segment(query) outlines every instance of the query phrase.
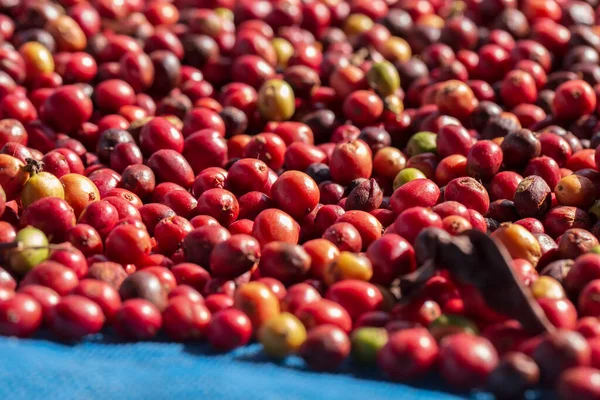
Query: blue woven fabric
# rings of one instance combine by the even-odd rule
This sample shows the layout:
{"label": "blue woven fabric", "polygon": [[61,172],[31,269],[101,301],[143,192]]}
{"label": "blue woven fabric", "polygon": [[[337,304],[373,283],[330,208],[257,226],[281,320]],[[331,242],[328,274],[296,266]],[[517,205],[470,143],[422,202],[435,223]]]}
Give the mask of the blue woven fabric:
{"label": "blue woven fabric", "polygon": [[[214,354],[206,344],[187,345],[164,342],[136,343],[121,343],[99,335],[83,342],[71,345],[40,339],[25,340],[0,338],[0,399],[21,400],[85,400],[89,399],[120,400],[186,399],[203,400],[215,399],[224,400],[314,400],[319,399],[346,400],[359,399],[440,400],[469,399],[484,400],[493,398],[486,394],[450,394],[448,388],[440,386],[440,380],[433,377],[410,386],[386,382],[374,371],[359,370],[356,366],[346,365],[339,374],[314,373],[305,369],[300,359],[292,357],[279,364],[269,361],[261,354],[259,345],[254,344],[227,354]],[[530,399],[540,399],[539,394],[531,393]]]}

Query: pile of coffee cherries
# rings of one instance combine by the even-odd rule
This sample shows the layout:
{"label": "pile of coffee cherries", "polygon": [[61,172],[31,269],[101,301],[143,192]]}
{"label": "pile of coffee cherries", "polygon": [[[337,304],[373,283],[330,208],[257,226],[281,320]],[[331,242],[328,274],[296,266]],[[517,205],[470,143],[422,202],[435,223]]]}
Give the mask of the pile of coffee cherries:
{"label": "pile of coffee cherries", "polygon": [[[345,360],[376,366],[390,379],[408,383],[434,370],[455,389],[489,389],[499,398],[517,399],[532,387],[555,389],[561,399],[600,399],[600,244],[600,6],[597,0],[146,0],[0,0],[0,319],[0,335],[27,337],[44,328],[58,340],[75,341],[112,326],[123,340],[141,341],[164,335],[174,341],[208,341],[217,350],[228,351],[257,339],[275,360],[297,353],[312,370],[333,371]],[[474,228],[488,233],[511,256],[514,272],[557,329],[537,337],[488,306],[474,288],[460,284],[442,269],[411,297],[402,297],[403,277],[420,267],[414,240],[427,227],[440,228],[455,236]]]}

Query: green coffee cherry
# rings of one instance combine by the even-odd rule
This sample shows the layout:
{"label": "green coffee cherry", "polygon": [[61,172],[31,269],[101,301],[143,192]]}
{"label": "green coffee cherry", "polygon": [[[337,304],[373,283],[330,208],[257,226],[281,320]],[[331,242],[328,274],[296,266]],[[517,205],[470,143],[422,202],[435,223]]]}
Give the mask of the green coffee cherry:
{"label": "green coffee cherry", "polygon": [[216,8],[214,11],[218,16],[224,19],[231,20],[229,21],[234,21],[234,13],[229,9],[221,7],[222,8]]}
{"label": "green coffee cherry", "polygon": [[385,97],[394,94],[400,86],[400,77],[395,67],[388,61],[384,61],[373,64],[367,74],[367,80],[371,88],[375,90],[380,96]]}
{"label": "green coffee cherry", "polygon": [[294,49],[290,42],[285,39],[281,38],[274,38],[271,42],[275,51],[277,62],[277,67],[281,68],[285,68],[287,65],[289,60],[294,53]]}
{"label": "green coffee cherry", "polygon": [[40,263],[46,260],[49,256],[49,243],[45,234],[40,230],[31,226],[28,226],[17,232],[15,240],[19,246],[9,252],[8,261],[12,271],[19,275],[24,275]]}
{"label": "green coffee cherry", "polygon": [[261,115],[266,121],[284,121],[288,120],[294,115],[295,109],[295,97],[291,86],[283,80],[277,79],[272,79],[265,82],[260,88],[258,96],[258,108]]}
{"label": "green coffee cherry", "polygon": [[441,315],[429,325],[428,329],[434,338],[438,341],[447,336],[458,333],[467,333],[476,335],[478,332],[477,325],[469,319],[461,316],[451,315]]}
{"label": "green coffee cherry", "polygon": [[404,184],[416,179],[425,179],[427,178],[425,174],[419,170],[415,168],[405,168],[398,173],[394,179],[393,184],[393,189],[396,190]]}
{"label": "green coffee cherry", "polygon": [[437,134],[430,132],[424,131],[417,133],[411,137],[407,145],[407,152],[410,157],[420,154],[429,152],[432,153],[437,153]]}
{"label": "green coffee cherry", "polygon": [[260,327],[258,338],[263,347],[264,352],[271,358],[281,359],[290,354],[297,352],[302,344],[306,339],[307,333],[305,328],[301,321],[291,313],[285,312],[273,317]]}
{"label": "green coffee cherry", "polygon": [[394,94],[387,96],[383,98],[384,105],[384,109],[393,113],[397,115],[403,112],[404,110],[404,106],[403,102],[400,98],[400,97]]}
{"label": "green coffee cherry", "polygon": [[596,200],[589,210],[588,209],[588,213],[592,214],[598,218],[600,218],[600,200]]}
{"label": "green coffee cherry", "polygon": [[363,327],[355,330],[351,335],[352,351],[352,356],[361,363],[368,365],[373,365],[376,361],[378,351],[388,342],[388,336],[387,332],[384,328],[368,327]]}
{"label": "green coffee cherry", "polygon": [[374,24],[373,20],[365,14],[356,13],[354,14],[350,14],[346,19],[344,23],[343,30],[346,35],[351,36],[356,36],[362,33],[366,32],[372,28]]}

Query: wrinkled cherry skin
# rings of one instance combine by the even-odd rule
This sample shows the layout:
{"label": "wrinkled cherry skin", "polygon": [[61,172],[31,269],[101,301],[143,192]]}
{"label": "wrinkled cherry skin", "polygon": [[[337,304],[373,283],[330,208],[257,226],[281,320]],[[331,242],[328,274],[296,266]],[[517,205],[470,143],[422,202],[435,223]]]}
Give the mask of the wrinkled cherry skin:
{"label": "wrinkled cherry skin", "polygon": [[487,211],[490,203],[488,193],[484,187],[479,182],[474,179],[469,177],[455,179],[447,184],[444,194],[444,199],[454,201],[461,203],[467,207],[475,210],[484,215]]}
{"label": "wrinkled cherry skin", "polygon": [[108,261],[104,257],[103,261],[93,262],[88,270],[87,278],[96,279],[106,283],[115,289],[119,289],[123,281],[127,278],[128,274],[120,264]]}
{"label": "wrinkled cherry skin", "polygon": [[553,238],[557,238],[570,228],[580,228],[587,229],[591,227],[592,223],[588,214],[584,211],[575,207],[559,206],[553,208],[545,215],[543,223],[546,233]]}

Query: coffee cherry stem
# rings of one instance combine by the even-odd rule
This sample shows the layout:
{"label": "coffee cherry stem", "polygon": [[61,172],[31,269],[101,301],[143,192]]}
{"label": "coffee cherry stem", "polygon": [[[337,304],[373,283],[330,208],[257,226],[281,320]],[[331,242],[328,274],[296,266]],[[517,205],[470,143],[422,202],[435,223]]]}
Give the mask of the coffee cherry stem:
{"label": "coffee cherry stem", "polygon": [[60,249],[61,250],[70,251],[70,249],[64,246],[53,244],[46,246],[31,246],[27,247],[23,246],[22,242],[18,241],[14,241],[12,242],[4,243],[0,243],[0,251],[9,250],[12,252],[21,252],[29,250],[42,250],[40,249],[56,250]]}

